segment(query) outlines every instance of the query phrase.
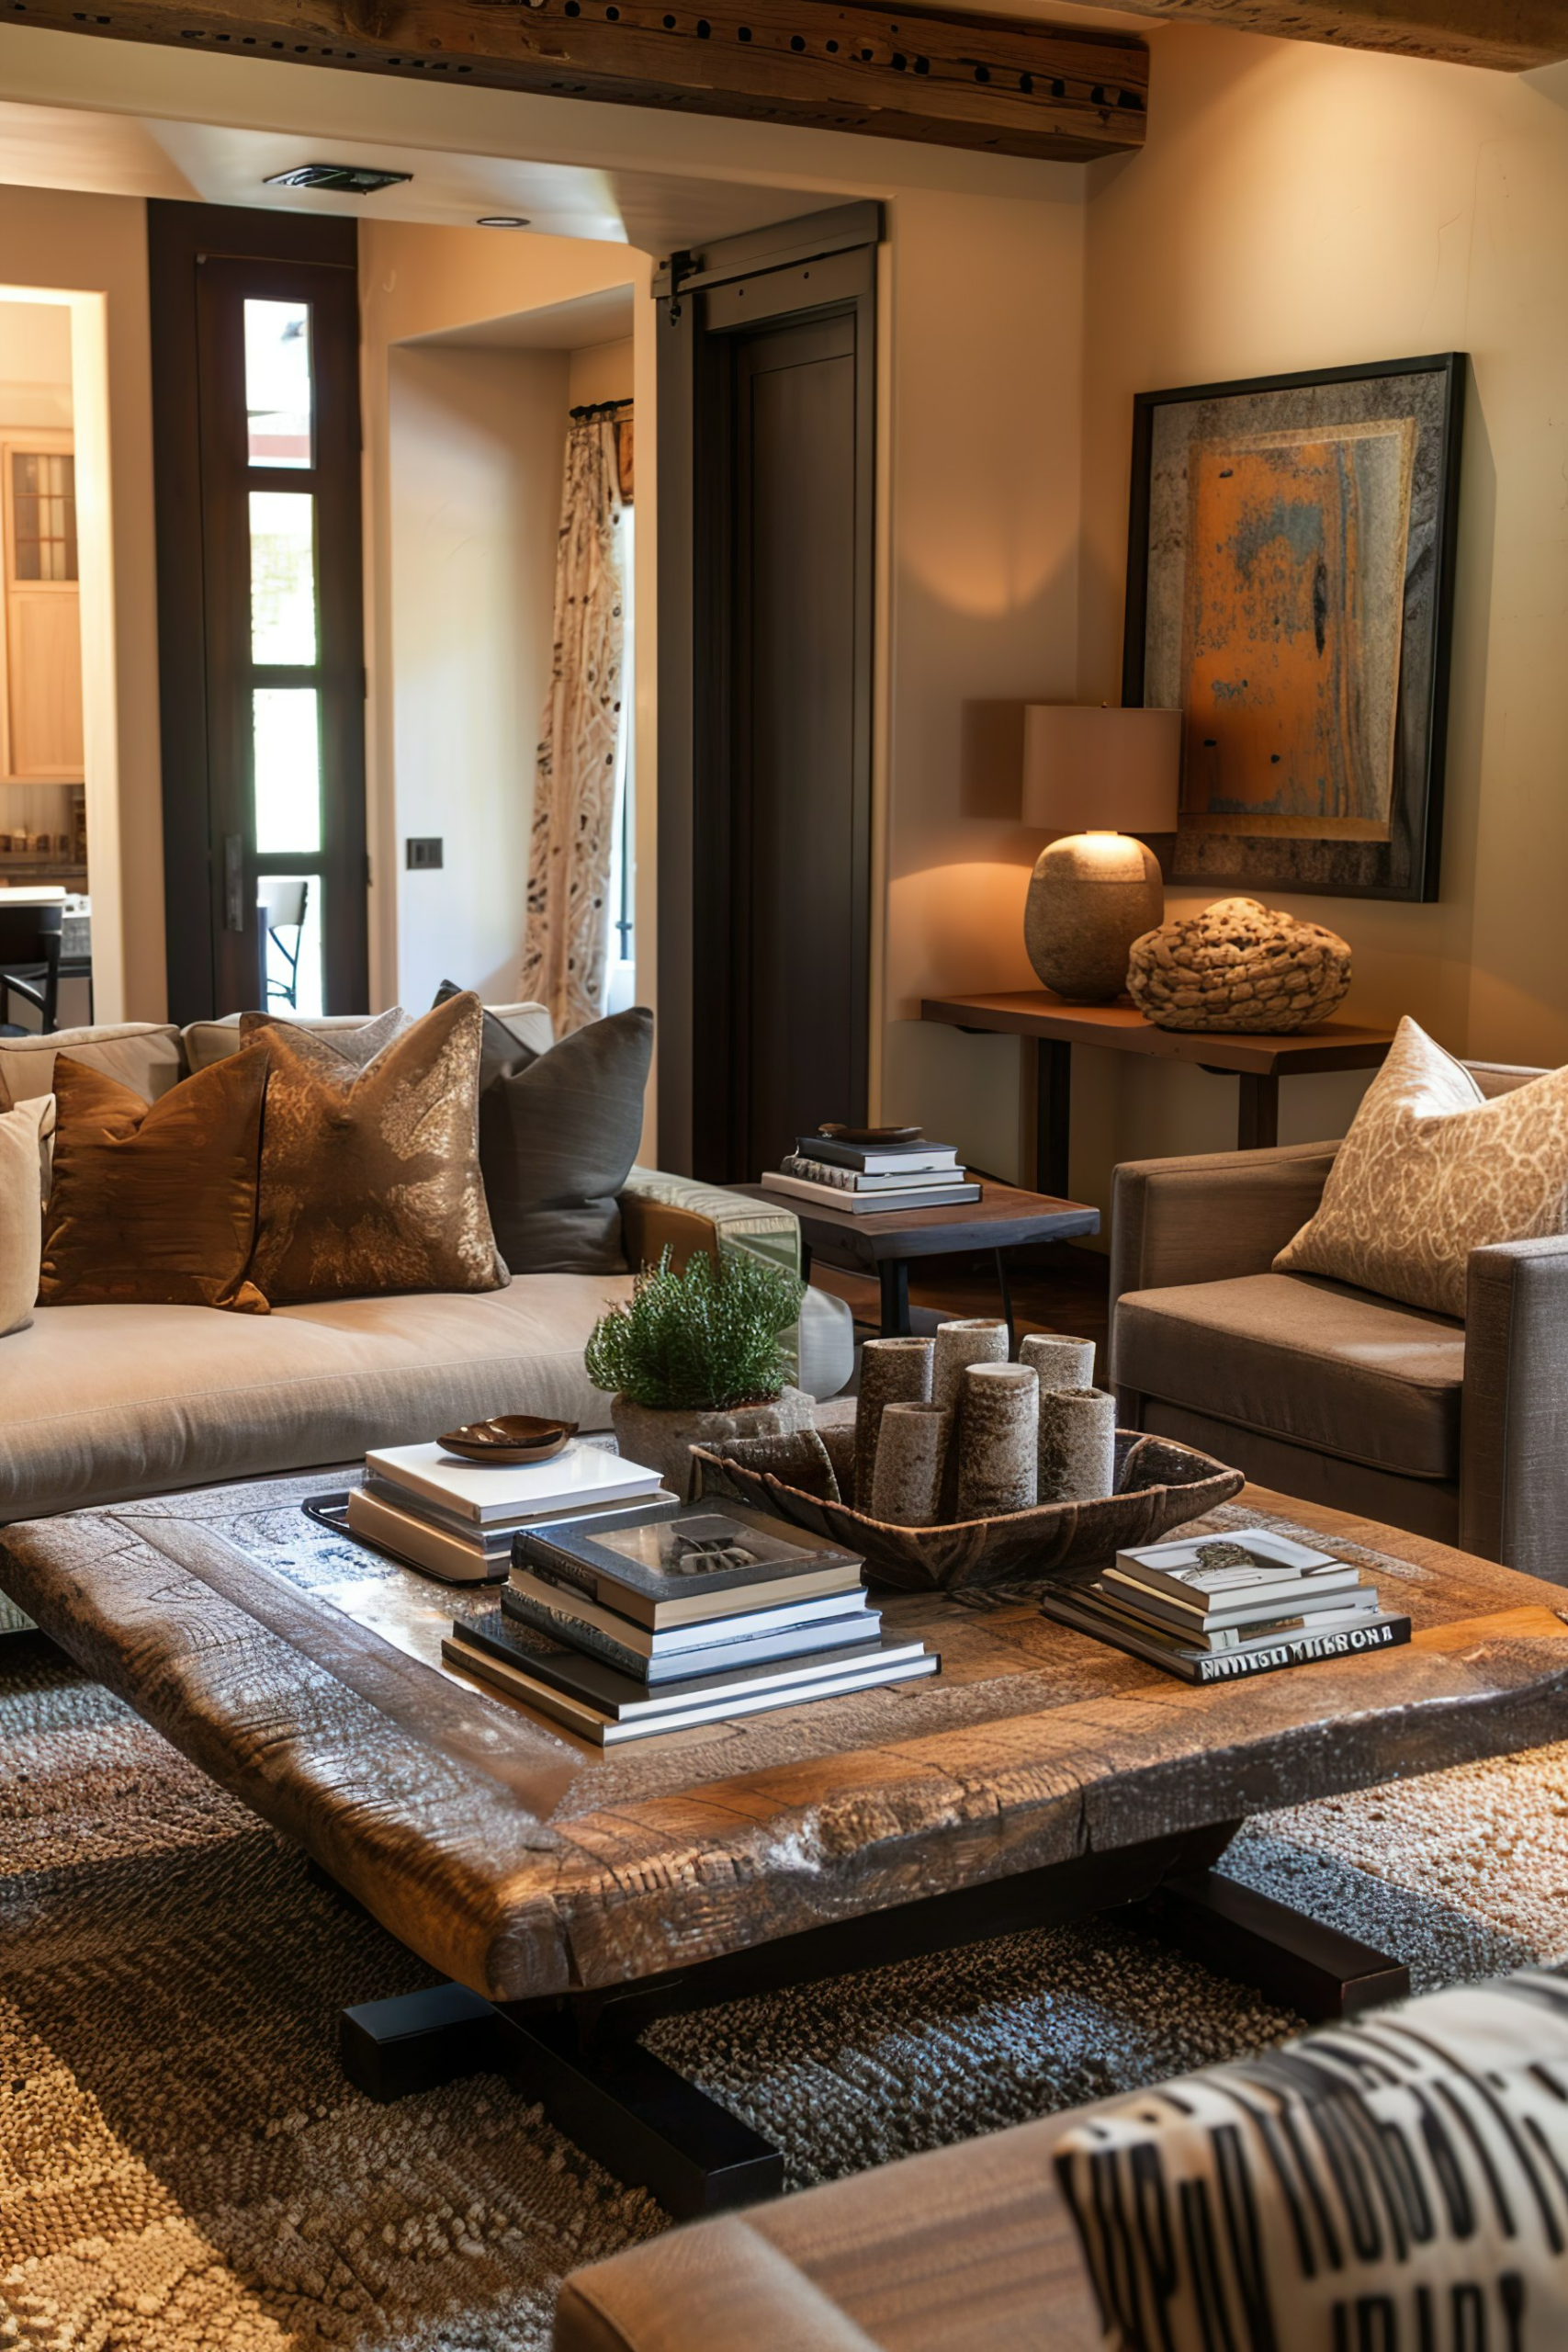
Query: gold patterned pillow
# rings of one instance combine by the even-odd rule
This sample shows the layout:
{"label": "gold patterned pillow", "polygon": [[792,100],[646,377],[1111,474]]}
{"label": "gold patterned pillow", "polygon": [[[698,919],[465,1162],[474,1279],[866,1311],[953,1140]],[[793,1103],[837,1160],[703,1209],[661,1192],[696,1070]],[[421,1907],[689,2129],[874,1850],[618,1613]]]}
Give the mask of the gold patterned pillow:
{"label": "gold patterned pillow", "polygon": [[1274,1260],[1275,1270],[1326,1275],[1411,1306],[1463,1317],[1469,1254],[1479,1247],[1568,1232],[1568,1068],[1549,1072],[1496,1099],[1486,1101],[1472,1076],[1406,1016],[1337,1155],[1318,1212]]}
{"label": "gold patterned pillow", "polygon": [[469,991],[408,1026],[400,1011],[361,1031],[321,1035],[268,1016],[247,1016],[241,1028],[247,1041],[265,1045],[270,1069],[261,1155],[260,1214],[251,1277],[276,1304],[400,1292],[475,1292],[502,1287],[510,1277],[496,1250],[478,1159],[478,1091],[483,1014],[478,997]]}

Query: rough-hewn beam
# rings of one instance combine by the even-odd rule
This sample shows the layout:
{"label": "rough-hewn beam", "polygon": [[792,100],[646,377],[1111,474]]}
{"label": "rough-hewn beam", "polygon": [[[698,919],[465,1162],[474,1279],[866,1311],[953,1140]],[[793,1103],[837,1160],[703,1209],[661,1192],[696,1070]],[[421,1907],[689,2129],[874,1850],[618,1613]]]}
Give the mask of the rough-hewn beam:
{"label": "rough-hewn beam", "polygon": [[1568,58],[1568,0],[1116,0],[1116,5],[1134,13],[1168,21],[1221,26],[1240,30],[1509,71],[1525,71]]}
{"label": "rough-hewn beam", "polygon": [[55,28],[340,67],[891,137],[1043,159],[1077,161],[1140,147],[1145,138],[1148,55],[1142,40],[1121,34],[937,10],[835,5],[835,0],[105,0],[85,11],[63,0],[0,0],[9,19]]}

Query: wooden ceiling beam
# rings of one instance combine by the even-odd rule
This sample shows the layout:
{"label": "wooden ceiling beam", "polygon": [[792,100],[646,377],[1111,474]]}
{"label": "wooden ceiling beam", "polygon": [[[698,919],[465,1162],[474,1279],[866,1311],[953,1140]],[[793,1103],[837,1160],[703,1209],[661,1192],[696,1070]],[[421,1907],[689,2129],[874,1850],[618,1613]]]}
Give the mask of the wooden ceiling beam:
{"label": "wooden ceiling beam", "polygon": [[0,0],[6,20],[70,31],[370,73],[867,134],[1045,160],[1082,161],[1141,147],[1146,122],[1148,51],[1135,36],[928,8],[839,5],[837,0],[100,0],[82,10],[66,0]]}
{"label": "wooden ceiling beam", "polygon": [[1118,7],[1162,21],[1202,25],[1512,72],[1527,71],[1568,59],[1568,6],[1563,0],[1115,0]]}

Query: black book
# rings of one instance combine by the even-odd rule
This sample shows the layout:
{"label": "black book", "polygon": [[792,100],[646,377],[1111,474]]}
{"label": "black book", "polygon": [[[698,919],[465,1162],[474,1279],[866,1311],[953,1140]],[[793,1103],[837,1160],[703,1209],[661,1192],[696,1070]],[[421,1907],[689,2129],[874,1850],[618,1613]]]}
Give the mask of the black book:
{"label": "black book", "polygon": [[728,1613],[737,1609],[856,1588],[862,1580],[863,1557],[749,1508],[733,1504],[723,1510],[667,1504],[630,1512],[601,1529],[563,1521],[517,1533],[513,1550],[516,1564],[576,1587],[605,1606],[655,1627]]}
{"label": "black book", "polygon": [[505,1662],[617,1723],[685,1713],[694,1705],[722,1713],[725,1702],[786,1689],[808,1698],[813,1681],[832,1682],[844,1673],[877,1665],[891,1668],[929,1656],[923,1642],[886,1636],[822,1651],[811,1657],[725,1668],[654,1687],[573,1647],[534,1634],[498,1609],[472,1621],[456,1621],[452,1641]]}

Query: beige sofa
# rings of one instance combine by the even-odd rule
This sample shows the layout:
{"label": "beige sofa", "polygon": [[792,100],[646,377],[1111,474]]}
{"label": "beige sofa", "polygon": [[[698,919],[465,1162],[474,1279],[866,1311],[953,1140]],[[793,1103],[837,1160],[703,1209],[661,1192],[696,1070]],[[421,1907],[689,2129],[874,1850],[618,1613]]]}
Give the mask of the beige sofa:
{"label": "beige sofa", "polygon": [[[38,1309],[31,1328],[0,1341],[0,1523],[183,1487],[352,1462],[372,1445],[419,1441],[459,1422],[503,1410],[560,1415],[592,1430],[609,1427],[609,1399],[586,1380],[582,1348],[604,1306],[630,1294],[631,1275],[519,1274],[495,1293],[353,1298],[250,1317],[191,1307],[122,1306]],[[634,1266],[671,1242],[681,1261],[698,1249],[749,1251],[798,1267],[798,1227],[789,1211],[638,1168],[621,1198],[628,1262]],[[150,1099],[236,1044],[232,1023],[178,1029],[138,1024],[0,1041],[0,1076],[12,1098],[50,1090],[55,1051],[80,1048]],[[852,1371],[852,1334],[841,1302],[812,1291],[793,1343],[798,1381],[819,1396],[834,1395]],[[497,1009],[524,1041],[545,1049],[551,1036],[542,1007]],[[26,1622],[0,1594],[0,1630]]]}

